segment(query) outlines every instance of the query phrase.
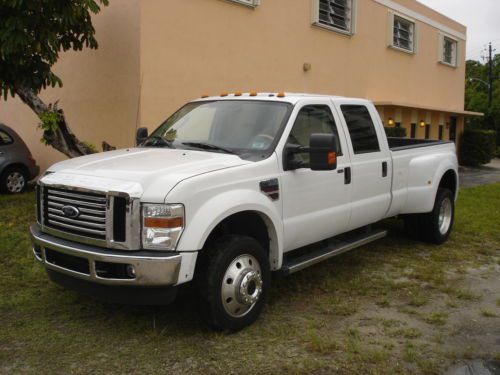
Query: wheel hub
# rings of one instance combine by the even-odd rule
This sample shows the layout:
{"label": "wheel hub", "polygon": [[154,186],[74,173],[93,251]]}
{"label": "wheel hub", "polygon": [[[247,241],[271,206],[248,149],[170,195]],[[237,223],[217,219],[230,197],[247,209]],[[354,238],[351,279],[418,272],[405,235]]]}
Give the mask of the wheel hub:
{"label": "wheel hub", "polygon": [[450,227],[452,218],[452,204],[449,198],[445,198],[441,203],[438,220],[438,225],[440,233],[443,235],[447,233]]}
{"label": "wheel hub", "polygon": [[234,317],[241,317],[247,314],[255,305],[258,301],[263,291],[263,283],[260,265],[256,258],[250,255],[247,254],[239,256],[231,262],[226,271],[223,278],[221,288],[221,297],[224,308],[228,314]]}
{"label": "wheel hub", "polygon": [[17,193],[21,191],[24,188],[25,182],[24,176],[21,173],[17,172],[12,172],[7,176],[7,180],[6,185],[9,192],[13,193]]}

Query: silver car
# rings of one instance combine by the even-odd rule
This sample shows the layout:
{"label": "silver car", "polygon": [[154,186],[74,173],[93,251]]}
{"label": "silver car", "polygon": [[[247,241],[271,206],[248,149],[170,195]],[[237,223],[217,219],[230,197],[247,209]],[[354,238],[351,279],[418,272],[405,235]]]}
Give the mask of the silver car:
{"label": "silver car", "polygon": [[0,192],[13,194],[24,191],[28,182],[38,176],[40,170],[26,145],[16,132],[7,126],[0,123]]}

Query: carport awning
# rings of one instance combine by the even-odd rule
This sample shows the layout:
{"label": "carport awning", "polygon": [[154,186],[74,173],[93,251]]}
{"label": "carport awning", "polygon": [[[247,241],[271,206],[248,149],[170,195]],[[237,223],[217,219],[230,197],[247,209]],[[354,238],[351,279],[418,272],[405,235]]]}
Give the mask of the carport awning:
{"label": "carport awning", "polygon": [[421,105],[402,102],[392,101],[374,101],[375,106],[391,106],[422,110],[442,112],[453,114],[463,115],[468,116],[477,116],[481,117],[484,116],[484,113],[467,111],[463,110],[452,110],[448,108],[442,108],[427,106],[421,106]]}

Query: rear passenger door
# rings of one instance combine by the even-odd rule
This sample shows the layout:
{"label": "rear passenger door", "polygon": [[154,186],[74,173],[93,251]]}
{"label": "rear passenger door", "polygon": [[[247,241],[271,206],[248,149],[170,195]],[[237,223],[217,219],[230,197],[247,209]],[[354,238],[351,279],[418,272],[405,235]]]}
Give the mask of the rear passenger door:
{"label": "rear passenger door", "polygon": [[385,136],[379,123],[378,116],[374,107],[363,102],[354,105],[352,101],[335,101],[335,106],[338,112],[342,117],[346,126],[351,162],[351,214],[348,229],[354,229],[381,220],[389,209],[391,198],[391,188],[392,164]]}

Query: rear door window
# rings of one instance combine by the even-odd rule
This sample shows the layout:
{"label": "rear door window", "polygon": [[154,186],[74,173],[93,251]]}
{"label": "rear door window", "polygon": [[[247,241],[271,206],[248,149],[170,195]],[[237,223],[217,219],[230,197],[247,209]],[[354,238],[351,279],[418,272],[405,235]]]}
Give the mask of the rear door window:
{"label": "rear door window", "polygon": [[346,122],[352,143],[354,154],[359,154],[375,152],[379,152],[380,148],[376,131],[372,118],[366,106],[360,105],[341,105],[341,110]]}
{"label": "rear door window", "polygon": [[12,144],[13,142],[13,140],[11,136],[4,131],[2,130],[0,130],[0,146]]}

